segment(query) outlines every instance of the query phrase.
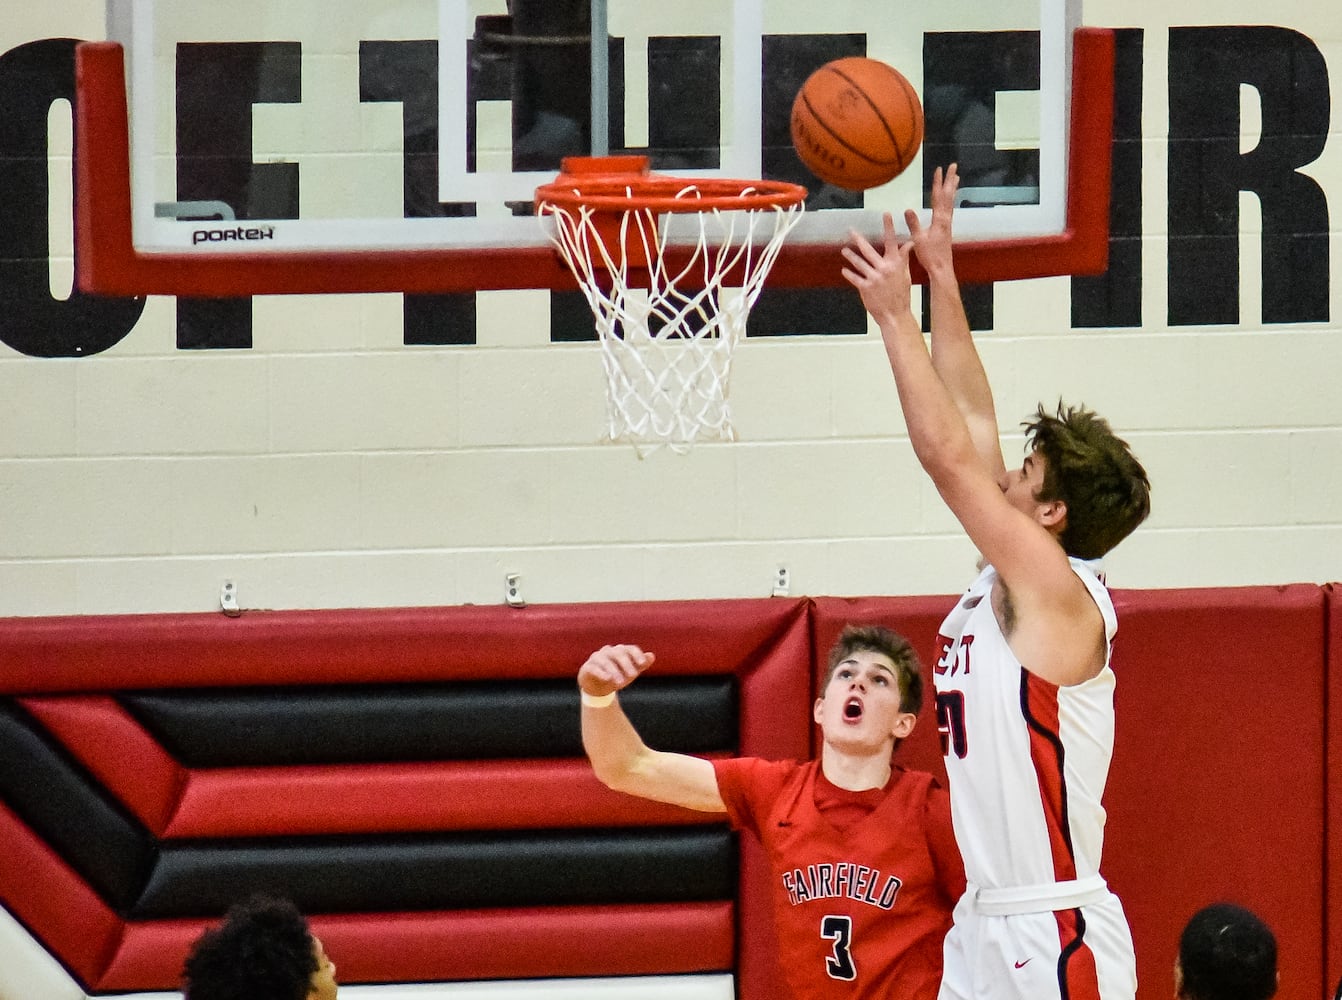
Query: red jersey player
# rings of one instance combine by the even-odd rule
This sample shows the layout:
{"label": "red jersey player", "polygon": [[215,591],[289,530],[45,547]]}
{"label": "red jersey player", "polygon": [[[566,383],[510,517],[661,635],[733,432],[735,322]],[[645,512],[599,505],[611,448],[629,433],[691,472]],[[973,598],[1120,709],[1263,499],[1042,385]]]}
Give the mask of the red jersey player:
{"label": "red jersey player", "polygon": [[733,826],[758,836],[769,859],[773,883],[770,889],[781,951],[780,964],[797,1000],[888,998],[934,1000],[942,973],[942,943],[950,924],[951,907],[964,888],[963,869],[953,840],[947,796],[930,775],[892,767],[894,746],[913,730],[923,694],[916,654],[904,639],[885,628],[848,626],[833,649],[813,714],[824,737],[820,760],[803,763],[742,758],[714,761],[647,748],[619,706],[616,694],[653,663],[654,655],[632,645],[606,646],[594,653],[579,671],[584,745],[598,778],[616,790],[703,811],[726,813]]}

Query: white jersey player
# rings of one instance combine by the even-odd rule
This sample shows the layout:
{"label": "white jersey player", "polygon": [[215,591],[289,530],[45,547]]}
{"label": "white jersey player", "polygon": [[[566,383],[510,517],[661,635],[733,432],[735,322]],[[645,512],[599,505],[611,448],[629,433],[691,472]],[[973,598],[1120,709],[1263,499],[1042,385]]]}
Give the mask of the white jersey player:
{"label": "white jersey player", "polygon": [[[1099,875],[1104,812],[1100,804],[1113,744],[1113,675],[1108,659],[1115,625],[1112,603],[1094,570],[1083,561],[1097,559],[1130,533],[1149,513],[1149,482],[1140,464],[1100,417],[1081,407],[1039,408],[1026,426],[1028,451],[1020,469],[1008,470],[1002,456],[992,395],[965,316],[951,255],[951,220],[958,178],[954,167],[933,177],[931,226],[923,230],[915,213],[905,213],[912,239],[901,246],[887,214],[883,252],[854,233],[844,272],[881,328],[913,449],[943,498],[983,555],[986,567],[943,625],[936,669],[939,718],[946,744],[954,827],[970,883],[947,939],[942,1000],[1132,1000],[1136,985],[1131,940],[1120,906]],[[933,321],[930,353],[912,313],[909,256],[915,252],[928,275]]]}
{"label": "white jersey player", "polygon": [[[1105,814],[1101,801],[1112,752],[1114,674],[1106,659],[1116,625],[1112,602],[1091,564],[1072,559],[1072,566],[1104,617],[1106,664],[1095,676],[1079,684],[1058,687],[1030,673],[1014,655],[993,614],[991,596],[998,574],[986,567],[940,627],[934,670],[939,720],[952,792],[953,821],[971,889],[957,906],[956,927],[947,940],[948,959],[942,997],[1133,997],[1136,986],[1132,942],[1122,908],[1099,873]],[[1012,959],[1008,971],[997,960],[980,965],[972,957],[987,948]],[[993,977],[1009,976],[999,991]]]}

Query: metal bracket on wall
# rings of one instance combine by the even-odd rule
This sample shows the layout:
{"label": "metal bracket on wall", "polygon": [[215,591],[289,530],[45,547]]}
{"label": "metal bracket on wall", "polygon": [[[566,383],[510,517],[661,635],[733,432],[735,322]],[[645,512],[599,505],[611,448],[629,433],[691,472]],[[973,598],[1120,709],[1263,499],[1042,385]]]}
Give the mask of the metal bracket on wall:
{"label": "metal bracket on wall", "polygon": [[238,602],[237,593],[237,588],[234,582],[226,579],[222,585],[219,597],[220,609],[227,617],[237,617],[241,615],[242,611]]}
{"label": "metal bracket on wall", "polygon": [[510,573],[505,575],[505,600],[509,607],[520,608],[526,607],[526,600],[522,595],[520,583],[520,573]]}
{"label": "metal bracket on wall", "polygon": [[771,596],[776,597],[787,597],[790,593],[790,574],[788,568],[784,566],[779,566],[775,574]]}

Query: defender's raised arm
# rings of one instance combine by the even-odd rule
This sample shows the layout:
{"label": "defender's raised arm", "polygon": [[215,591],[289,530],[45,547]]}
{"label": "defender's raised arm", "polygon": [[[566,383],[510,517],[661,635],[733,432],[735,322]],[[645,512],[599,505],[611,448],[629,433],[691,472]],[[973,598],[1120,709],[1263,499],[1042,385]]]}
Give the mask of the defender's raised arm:
{"label": "defender's raised arm", "polygon": [[726,812],[712,764],[706,760],[682,754],[657,751],[646,746],[619,704],[617,692],[628,686],[655,661],[655,655],[634,645],[609,645],[594,652],[579,670],[578,679],[582,702],[582,735],[584,747],[598,779],[614,790],[701,811]]}

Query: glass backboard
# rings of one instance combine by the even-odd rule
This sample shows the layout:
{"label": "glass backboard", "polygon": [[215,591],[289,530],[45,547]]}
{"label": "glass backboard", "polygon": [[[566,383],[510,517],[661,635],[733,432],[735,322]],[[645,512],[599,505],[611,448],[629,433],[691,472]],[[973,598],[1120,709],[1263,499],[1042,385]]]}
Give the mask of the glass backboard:
{"label": "glass backboard", "polygon": [[[97,169],[81,169],[78,232],[80,285],[94,291],[126,280],[146,291],[198,295],[202,275],[221,275],[210,294],[347,290],[441,291],[509,287],[572,287],[532,206],[534,189],[553,178],[566,155],[639,153],[663,174],[782,179],[808,186],[807,213],[791,236],[773,281],[824,286],[840,282],[838,248],[851,228],[879,237],[882,212],[921,206],[933,167],[955,161],[963,178],[956,233],[967,260],[992,261],[980,277],[1026,276],[1002,261],[1002,247],[1063,248],[1028,265],[1040,273],[1080,273],[1067,248],[1099,225],[1107,237],[1108,133],[1112,120],[1112,42],[1101,33],[1075,35],[1076,0],[981,0],[915,5],[878,0],[682,0],[670,5],[631,0],[287,0],[109,0],[108,29],[124,60],[100,45],[80,54],[80,142],[98,159]],[[922,95],[927,131],[921,155],[900,177],[876,189],[852,193],[823,183],[808,172],[791,146],[788,123],[792,100],[809,73],[832,58],[866,55],[898,67]],[[1091,215],[1078,223],[1079,169],[1086,169]],[[1086,134],[1072,134],[1080,112]]]}

